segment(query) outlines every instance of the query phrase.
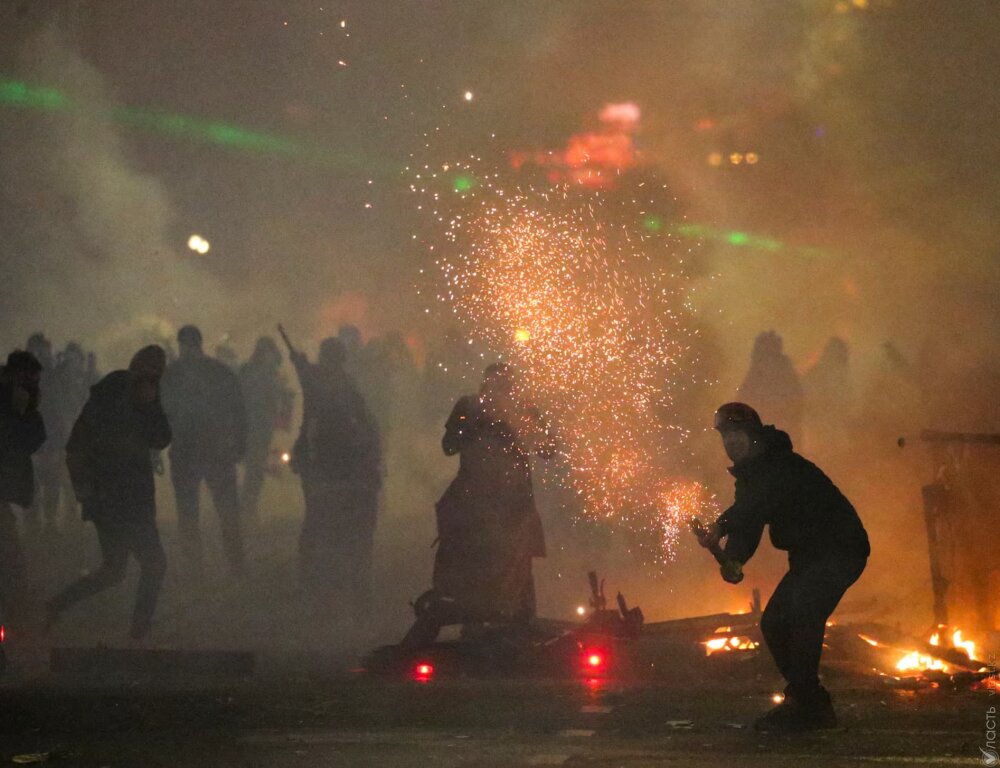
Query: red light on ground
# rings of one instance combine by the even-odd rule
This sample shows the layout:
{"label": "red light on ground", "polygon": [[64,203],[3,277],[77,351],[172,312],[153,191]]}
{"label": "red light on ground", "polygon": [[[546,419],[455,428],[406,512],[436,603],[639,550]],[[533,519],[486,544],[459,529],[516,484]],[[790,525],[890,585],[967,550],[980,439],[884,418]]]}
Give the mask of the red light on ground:
{"label": "red light on ground", "polygon": [[434,668],[431,664],[425,663],[418,663],[415,668],[415,672],[417,679],[426,680],[433,676]]}
{"label": "red light on ground", "polygon": [[1,643],[5,642],[6,636],[6,632],[5,627],[4,625],[0,625],[0,643]]}
{"label": "red light on ground", "polygon": [[582,661],[584,669],[589,673],[600,673],[605,670],[607,662],[604,652],[597,650],[586,650],[582,655]]}

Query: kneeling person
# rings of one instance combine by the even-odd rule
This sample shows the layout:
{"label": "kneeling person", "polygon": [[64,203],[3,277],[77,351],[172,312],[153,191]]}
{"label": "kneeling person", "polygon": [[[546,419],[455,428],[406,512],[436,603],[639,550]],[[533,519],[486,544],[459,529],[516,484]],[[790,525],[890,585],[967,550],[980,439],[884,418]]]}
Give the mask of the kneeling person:
{"label": "kneeling person", "polygon": [[52,624],[69,606],[123,581],[130,552],[139,563],[141,570],[130,634],[133,639],[141,639],[148,633],[166,568],[166,559],[155,522],[155,483],[150,451],[166,449],[171,439],[171,430],[159,400],[159,385],[166,363],[164,351],[158,346],[147,346],[134,355],[128,370],[114,371],[92,387],[90,396],[72,430],[67,447],[67,463],[75,493],[83,509],[83,518],[95,524],[104,561],[97,570],[79,579],[47,603],[47,623]]}
{"label": "kneeling person", "polygon": [[459,472],[436,505],[439,538],[433,573],[433,589],[416,602],[417,619],[402,642],[404,649],[432,644],[443,625],[461,623],[466,630],[482,623],[501,623],[523,628],[535,617],[535,593],[532,566],[533,558],[546,556],[541,519],[535,504],[531,468],[531,455],[552,456],[556,446],[538,410],[525,400],[515,370],[500,362],[487,368],[478,395],[461,397],[446,424],[441,446],[446,455],[460,454]]}
{"label": "kneeling person", "polygon": [[804,730],[834,726],[836,722],[829,695],[820,682],[818,674],[826,623],[848,588],[859,578],[871,553],[867,534],[853,506],[819,468],[795,452],[787,434],[770,425],[765,426],[752,408],[739,402],[721,406],[715,414],[715,428],[720,432],[726,453],[733,464],[729,471],[735,478],[735,503],[699,536],[702,546],[716,545],[726,537],[725,554],[742,565],[756,552],[766,524],[774,547],[788,552],[789,570],[775,590],[761,617],[761,632],[781,674],[788,682],[783,703],[757,721],[756,726],[763,730]]}

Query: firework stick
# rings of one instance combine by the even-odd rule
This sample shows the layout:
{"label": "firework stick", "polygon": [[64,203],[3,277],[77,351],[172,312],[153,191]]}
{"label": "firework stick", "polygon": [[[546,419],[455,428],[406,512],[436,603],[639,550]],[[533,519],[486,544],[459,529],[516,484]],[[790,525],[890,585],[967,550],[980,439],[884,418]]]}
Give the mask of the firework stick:
{"label": "firework stick", "polygon": [[[741,564],[737,561],[728,557],[717,542],[706,547],[720,566],[723,579],[729,583],[736,584],[740,583],[744,577]],[[689,522],[692,531],[701,541],[707,533],[706,527],[696,518],[691,518]]]}
{"label": "firework stick", "polygon": [[278,323],[277,329],[285,345],[289,352],[290,356],[295,356],[296,351],[282,324]]}

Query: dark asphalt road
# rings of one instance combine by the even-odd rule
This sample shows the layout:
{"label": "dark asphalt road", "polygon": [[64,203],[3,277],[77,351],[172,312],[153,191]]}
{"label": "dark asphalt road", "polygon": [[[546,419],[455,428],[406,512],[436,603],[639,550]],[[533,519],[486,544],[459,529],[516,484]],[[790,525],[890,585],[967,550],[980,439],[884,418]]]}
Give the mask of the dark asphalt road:
{"label": "dark asphalt road", "polygon": [[[878,690],[869,666],[856,662],[838,667],[832,650],[824,661],[843,727],[833,731],[792,738],[757,734],[745,726],[768,707],[779,678],[765,654],[710,663],[698,643],[672,643],[652,637],[638,654],[631,681],[591,686],[583,682],[438,677],[427,683],[355,676],[339,672],[377,644],[398,640],[411,616],[404,596],[418,592],[393,582],[378,604],[378,621],[362,630],[319,611],[298,593],[292,559],[298,527],[278,523],[256,538],[255,568],[244,584],[218,574],[205,584],[187,585],[179,571],[169,576],[151,645],[162,649],[240,649],[257,653],[257,675],[245,680],[102,678],[74,682],[48,672],[49,647],[121,647],[134,587],[132,581],[82,606],[46,637],[13,631],[9,637],[15,669],[0,687],[0,766],[26,753],[49,753],[44,766],[92,768],[344,766],[511,766],[558,765],[603,768],[743,766],[924,766],[979,765],[987,712],[998,700],[984,692]],[[41,594],[49,594],[87,560],[63,554],[56,560],[39,551],[33,563],[59,563],[65,572],[39,575]]]}
{"label": "dark asphalt road", "polygon": [[82,688],[54,679],[0,688],[0,760],[8,764],[16,754],[51,752],[46,764],[56,766],[373,766],[515,766],[550,765],[636,768],[640,766],[748,766],[979,765],[987,709],[997,700],[985,692],[893,692],[854,687],[835,692],[842,728],[798,737],[760,735],[745,727],[769,702],[765,683],[714,683],[697,688],[656,685],[515,680],[434,680],[426,684],[359,677],[302,678],[274,676],[216,685],[131,683]]}

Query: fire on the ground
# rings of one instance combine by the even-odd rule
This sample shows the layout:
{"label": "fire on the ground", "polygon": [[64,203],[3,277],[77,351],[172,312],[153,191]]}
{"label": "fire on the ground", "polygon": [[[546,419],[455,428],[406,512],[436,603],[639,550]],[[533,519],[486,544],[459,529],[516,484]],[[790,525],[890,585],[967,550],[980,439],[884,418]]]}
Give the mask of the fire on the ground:
{"label": "fire on the ground", "polygon": [[888,684],[913,685],[923,683],[934,685],[946,682],[956,683],[960,682],[996,684],[995,671],[976,658],[976,643],[965,638],[962,630],[956,627],[949,629],[943,626],[932,633],[922,648],[907,648],[897,644],[884,642],[868,634],[859,633],[858,637],[866,643],[882,652],[882,659],[888,654],[892,667],[875,670]]}
{"label": "fire on the ground", "polygon": [[[885,628],[881,631],[865,628],[864,632],[851,629],[848,625],[828,630],[827,644],[837,646],[835,656],[850,657],[858,661],[868,658],[867,667],[882,683],[891,687],[918,688],[926,686],[980,684],[995,686],[998,680],[996,671],[977,659],[977,647],[975,642],[967,638],[960,628],[939,626],[923,644],[915,640],[901,641]],[[756,625],[719,626],[701,643],[708,657],[758,651],[762,646]],[[864,645],[857,646],[847,641],[851,637],[856,644],[859,638],[870,647],[870,653],[858,652]],[[880,639],[885,636],[893,637],[891,641]],[[829,622],[827,628],[834,628],[836,624]]]}

